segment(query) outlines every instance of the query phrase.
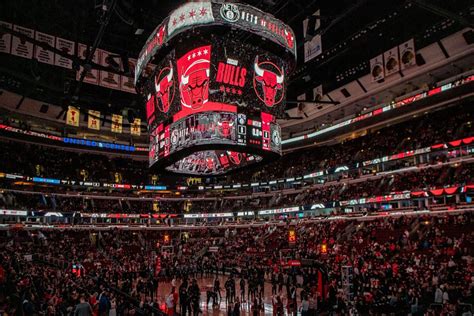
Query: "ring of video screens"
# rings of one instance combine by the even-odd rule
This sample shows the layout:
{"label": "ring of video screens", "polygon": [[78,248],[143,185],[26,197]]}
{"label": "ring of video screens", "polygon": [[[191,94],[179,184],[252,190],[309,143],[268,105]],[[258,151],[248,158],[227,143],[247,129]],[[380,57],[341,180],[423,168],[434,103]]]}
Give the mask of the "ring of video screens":
{"label": "ring of video screens", "polygon": [[[288,59],[291,54],[281,57],[256,45],[235,40],[236,32],[225,32],[219,31],[218,35],[212,33],[213,26],[208,26],[205,33],[193,33],[191,37],[183,33],[167,43],[168,47],[166,55],[160,57],[153,72],[140,82],[139,92],[146,98],[147,119],[150,139],[149,148],[149,166],[176,173],[200,175],[216,175],[279,157],[281,153],[281,131],[276,119],[283,115],[286,87],[285,83],[292,66]],[[177,11],[183,12],[181,17],[199,11],[200,2],[181,6]],[[166,38],[166,27],[162,27],[161,36]],[[186,12],[180,9],[187,7]],[[245,32],[239,29],[240,35]]]}

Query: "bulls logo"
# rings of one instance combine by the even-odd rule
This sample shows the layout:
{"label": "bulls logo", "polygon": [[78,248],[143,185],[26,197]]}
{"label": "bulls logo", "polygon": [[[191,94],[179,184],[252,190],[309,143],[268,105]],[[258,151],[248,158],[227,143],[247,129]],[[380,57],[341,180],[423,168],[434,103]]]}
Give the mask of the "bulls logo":
{"label": "bulls logo", "polygon": [[181,102],[182,106],[188,108],[195,110],[200,109],[204,104],[208,102],[209,92],[210,62],[210,46],[202,46],[204,47],[197,48],[189,52],[178,60],[179,83]]}
{"label": "bulls logo", "polygon": [[284,77],[283,70],[278,67],[273,63],[269,61],[259,62],[258,57],[256,57],[254,64],[254,88],[257,95],[260,100],[264,102],[266,106],[271,107],[281,102],[283,98],[283,87]]}
{"label": "bulls logo", "polygon": [[156,99],[158,108],[161,112],[166,113],[169,111],[170,105],[173,101],[175,92],[173,74],[174,73],[173,68],[171,61],[168,67],[163,68],[160,72],[155,78],[155,83]]}
{"label": "bulls logo", "polygon": [[211,171],[214,170],[215,165],[214,158],[210,156],[207,156],[205,159],[205,165],[207,169],[207,171]]}
{"label": "bulls logo", "polygon": [[230,136],[232,129],[234,125],[234,122],[230,121],[222,121],[217,123],[219,132],[223,137],[227,138]]}
{"label": "bulls logo", "polygon": [[230,151],[227,152],[229,159],[234,165],[240,165],[242,161],[242,154],[238,152]]}

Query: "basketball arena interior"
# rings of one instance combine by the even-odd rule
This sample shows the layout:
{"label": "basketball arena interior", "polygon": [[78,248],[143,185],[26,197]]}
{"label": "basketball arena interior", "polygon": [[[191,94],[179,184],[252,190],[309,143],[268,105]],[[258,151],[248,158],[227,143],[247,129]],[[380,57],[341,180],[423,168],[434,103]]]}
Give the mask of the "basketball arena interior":
{"label": "basketball arena interior", "polygon": [[0,316],[245,315],[419,315],[468,316],[474,314],[474,129],[474,2],[466,0],[240,0],[102,0],[48,1],[0,0]]}

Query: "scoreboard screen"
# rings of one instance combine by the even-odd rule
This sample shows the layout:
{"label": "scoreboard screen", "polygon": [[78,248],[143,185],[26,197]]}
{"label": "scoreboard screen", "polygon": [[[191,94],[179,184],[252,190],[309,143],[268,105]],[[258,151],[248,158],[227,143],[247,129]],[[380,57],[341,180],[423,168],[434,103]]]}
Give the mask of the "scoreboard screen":
{"label": "scoreboard screen", "polygon": [[[273,50],[235,40],[236,32],[221,32],[208,25],[205,34],[183,37],[185,32],[175,35],[173,41],[167,41],[168,49],[159,59],[154,70],[146,78],[140,79],[140,91],[146,102],[147,121],[149,130],[149,166],[177,173],[214,175],[220,174],[258,162],[276,158],[281,155],[281,131],[276,119],[282,116],[285,105],[286,81],[295,57],[292,51],[284,56],[276,55]],[[176,10],[194,12],[202,3],[189,3]],[[156,34],[161,42],[168,38],[166,22]],[[224,5],[225,12],[238,14],[238,5]],[[245,35],[246,31],[241,30],[240,34]]]}

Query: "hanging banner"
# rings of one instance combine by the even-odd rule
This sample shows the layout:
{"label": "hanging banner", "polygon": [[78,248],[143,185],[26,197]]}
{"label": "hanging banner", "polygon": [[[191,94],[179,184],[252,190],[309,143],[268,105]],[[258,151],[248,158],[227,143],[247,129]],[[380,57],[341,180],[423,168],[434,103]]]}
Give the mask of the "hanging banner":
{"label": "hanging banner", "polygon": [[90,110],[88,112],[88,128],[91,129],[96,130],[100,130],[100,126],[101,122],[100,117],[100,111]]}
{"label": "hanging banner", "polygon": [[[297,110],[298,116],[300,116],[304,114],[305,104],[304,102],[298,102]],[[297,96],[297,101],[305,101],[306,99],[306,94],[304,93],[302,94]]]}
{"label": "hanging banner", "polygon": [[[23,40],[16,36],[13,36],[12,39],[11,50],[11,54],[17,56],[30,59],[33,57],[33,53],[34,47],[33,43]],[[33,38],[34,36],[34,30],[16,25],[14,25],[13,28],[14,31],[24,34],[28,37]]]}
{"label": "hanging banner", "polygon": [[[96,69],[90,69],[86,74],[83,81],[87,83],[92,84],[98,85],[99,83],[99,71]],[[79,42],[78,47],[77,56],[80,58],[84,60],[87,58],[88,50],[88,46],[84,44],[80,43]],[[92,58],[92,62],[98,64],[99,64],[99,52],[100,51],[96,50],[95,51]],[[76,80],[79,80],[81,75],[85,68],[81,66],[80,65],[79,70],[76,74]]]}
{"label": "hanging banner", "polygon": [[[307,62],[312,59],[316,57],[322,53],[322,48],[321,35],[317,34],[319,35],[314,36],[309,42],[305,40],[304,47],[304,62]],[[303,21],[303,38],[306,38],[306,35],[308,27],[309,20],[308,18]],[[314,27],[314,32],[320,28],[320,20],[318,17]],[[320,16],[320,10],[315,11],[312,16]]]}
{"label": "hanging banner", "polygon": [[120,115],[116,114],[112,114],[112,120],[111,127],[111,131],[115,133],[122,133],[122,123],[123,117]]}
{"label": "hanging banner", "polygon": [[[50,50],[43,48],[39,46],[35,46],[35,51],[34,55],[37,60],[42,63],[51,64],[49,65],[54,65],[54,56],[55,54]],[[35,35],[35,39],[38,41],[42,42],[52,47],[52,48],[55,47],[55,37],[51,35],[36,31]]]}
{"label": "hanging banner", "polygon": [[[308,28],[309,18],[306,18],[303,22],[303,38],[306,38],[307,30]],[[321,26],[320,19],[318,18],[317,17],[316,22],[314,27],[314,31],[318,30]],[[317,16],[316,17],[320,16],[320,10],[318,10],[313,13],[313,16]]]}
{"label": "hanging banner", "polygon": [[127,92],[132,93],[136,93],[134,82],[135,73],[135,69],[137,60],[135,59],[128,59],[128,66],[131,73],[130,76],[121,76],[120,87],[121,90]]}
{"label": "hanging banner", "polygon": [[384,53],[384,66],[385,76],[388,76],[393,74],[399,72],[400,68],[400,65],[398,53],[398,46],[389,50]]}
{"label": "hanging banner", "polygon": [[305,42],[304,47],[304,61],[307,62],[316,57],[322,53],[322,43],[321,36],[317,35],[310,41]]}
{"label": "hanging banner", "polygon": [[69,106],[68,109],[67,113],[66,124],[69,125],[77,127],[79,126],[80,113],[79,109],[73,106]]}
{"label": "hanging banner", "polygon": [[[65,53],[72,56],[74,54],[75,44],[73,41],[71,41],[61,38],[57,37],[56,40],[56,49],[60,50]],[[73,63],[71,59],[55,54],[55,65],[58,66],[70,69],[72,69],[72,63]]]}
{"label": "hanging banner", "polygon": [[139,118],[135,118],[133,123],[131,124],[130,129],[131,134],[136,136],[140,136],[141,134],[141,119]]}
{"label": "hanging banner", "polygon": [[383,56],[381,53],[379,56],[375,57],[370,60],[370,66],[372,79],[372,83],[380,80],[384,78],[384,69]]}
{"label": "hanging banner", "polygon": [[313,99],[314,101],[318,101],[322,100],[323,96],[323,90],[322,85],[316,86],[318,87],[313,88]]}
{"label": "hanging banner", "polygon": [[[99,85],[109,88],[114,89],[120,89],[120,75],[110,72],[101,70],[99,73]],[[122,70],[120,58],[115,58],[111,57],[112,53],[101,49],[99,55],[100,59],[100,65],[107,67],[114,67],[113,63],[118,64],[118,70]]]}
{"label": "hanging banner", "polygon": [[403,70],[411,67],[416,65],[416,54],[415,50],[414,41],[415,40],[411,39],[407,41],[398,46],[400,59],[401,66],[401,70]]}
{"label": "hanging banner", "polygon": [[[5,53],[10,53],[11,49],[11,45],[12,35],[8,33],[2,33],[0,37],[0,52]],[[5,28],[11,29],[13,24],[1,21],[0,20],[0,25]]]}

